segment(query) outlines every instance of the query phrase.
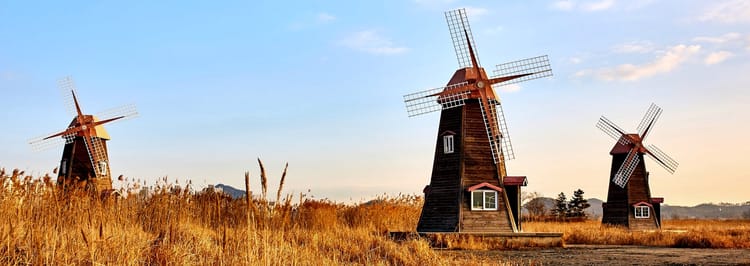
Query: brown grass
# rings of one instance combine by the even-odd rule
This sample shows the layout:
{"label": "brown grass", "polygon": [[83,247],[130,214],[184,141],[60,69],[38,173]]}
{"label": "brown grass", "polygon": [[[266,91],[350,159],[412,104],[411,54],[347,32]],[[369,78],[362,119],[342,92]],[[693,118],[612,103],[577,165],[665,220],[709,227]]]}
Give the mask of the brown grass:
{"label": "brown grass", "polygon": [[[440,255],[423,240],[393,241],[388,236],[387,231],[414,230],[423,199],[415,196],[381,197],[365,204],[349,205],[323,200],[313,200],[302,197],[282,196],[281,187],[277,193],[275,205],[263,197],[233,199],[223,194],[210,191],[192,192],[188,184],[183,190],[166,182],[166,178],[147,193],[137,193],[140,189],[136,184],[126,188],[124,197],[112,197],[102,200],[98,197],[82,193],[62,193],[50,178],[36,180],[17,171],[8,175],[4,170],[0,172],[0,183],[5,185],[0,191],[0,265],[34,264],[75,265],[111,264],[120,265],[218,265],[245,265],[249,264],[282,265],[290,264],[305,265],[375,264],[380,265],[439,265],[476,263]],[[261,194],[265,196],[267,179],[261,162]],[[250,175],[246,173],[246,187],[250,188]]]}
{"label": "brown grass", "polygon": [[620,227],[601,225],[600,221],[589,220],[582,222],[563,223],[553,222],[530,222],[524,223],[524,230],[532,232],[563,232],[565,244],[593,244],[616,245],[635,245],[669,247],[700,248],[750,248],[750,220],[663,220],[662,230],[652,231],[630,231]]}

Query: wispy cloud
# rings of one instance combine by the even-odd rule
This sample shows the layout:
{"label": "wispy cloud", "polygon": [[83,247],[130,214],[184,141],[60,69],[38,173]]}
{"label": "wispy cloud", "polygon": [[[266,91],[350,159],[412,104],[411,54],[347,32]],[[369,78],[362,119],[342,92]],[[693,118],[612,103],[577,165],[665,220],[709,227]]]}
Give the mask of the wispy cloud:
{"label": "wispy cloud", "polygon": [[468,7],[463,7],[465,10],[468,17],[472,20],[477,20],[481,19],[481,17],[489,13],[489,10],[485,8],[475,7],[470,7],[466,6]]}
{"label": "wispy cloud", "polygon": [[613,51],[617,53],[646,53],[650,52],[654,50],[654,44],[648,41],[635,41],[633,42],[625,43],[617,45],[613,47]]}
{"label": "wispy cloud", "polygon": [[521,90],[521,86],[520,85],[516,83],[517,84],[512,84],[501,86],[499,88],[500,91],[504,93],[511,93],[516,92]]}
{"label": "wispy cloud", "polygon": [[325,23],[330,22],[336,20],[336,17],[330,14],[323,12],[317,14],[317,21],[320,22]]}
{"label": "wispy cloud", "polygon": [[712,65],[720,63],[734,55],[730,52],[726,51],[720,51],[711,53],[705,58],[704,63],[707,65]]}
{"label": "wispy cloud", "polygon": [[726,23],[746,23],[750,22],[750,1],[744,0],[727,0],[719,3],[708,9],[703,15],[698,18],[701,21],[706,21]]}
{"label": "wispy cloud", "polygon": [[592,75],[600,79],[608,81],[635,81],[659,74],[671,72],[687,60],[700,51],[701,46],[697,45],[681,45],[672,46],[665,52],[657,57],[652,61],[638,65],[632,64],[623,64],[613,68],[606,68],[591,70],[582,70],[575,73],[574,76],[579,77],[590,76]]}
{"label": "wispy cloud", "polygon": [[701,42],[719,44],[726,43],[732,41],[737,40],[741,38],[741,34],[735,32],[731,32],[721,36],[713,37],[702,36],[693,38],[694,43],[695,42]]}
{"label": "wispy cloud", "polygon": [[365,30],[356,32],[350,34],[339,41],[339,44],[354,50],[365,52],[373,54],[390,55],[403,53],[408,51],[407,47],[395,45],[389,38],[380,35],[380,33],[375,30]]}
{"label": "wispy cloud", "polygon": [[582,4],[582,9],[586,11],[600,11],[607,10],[613,7],[616,1],[612,0],[602,0],[598,1],[590,2]]}
{"label": "wispy cloud", "polygon": [[566,11],[569,11],[573,9],[575,5],[575,4],[573,1],[569,0],[559,0],[561,1],[556,1],[551,4],[551,7],[555,9]]}
{"label": "wispy cloud", "polygon": [[583,11],[590,12],[602,11],[611,9],[615,7],[616,1],[614,0],[587,0],[583,1],[565,0],[558,0],[553,2],[550,6],[554,9],[565,11],[579,10]]}
{"label": "wispy cloud", "polygon": [[572,57],[568,59],[571,64],[580,64],[583,60],[582,58],[578,57]]}
{"label": "wispy cloud", "polygon": [[321,12],[313,16],[309,16],[301,20],[294,22],[289,25],[289,29],[296,31],[299,30],[303,30],[315,27],[316,26],[330,23],[338,19],[333,15],[326,12]]}

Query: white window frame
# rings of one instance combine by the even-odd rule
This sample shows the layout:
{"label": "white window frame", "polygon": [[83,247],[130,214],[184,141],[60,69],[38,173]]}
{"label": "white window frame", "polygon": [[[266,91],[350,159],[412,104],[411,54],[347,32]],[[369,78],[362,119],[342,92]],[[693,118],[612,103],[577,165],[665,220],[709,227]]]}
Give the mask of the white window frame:
{"label": "white window frame", "polygon": [[62,175],[66,175],[67,173],[67,159],[63,159],[61,163],[60,170],[60,174]]}
{"label": "white window frame", "polygon": [[647,206],[643,205],[641,206],[635,206],[634,211],[635,218],[640,219],[646,219],[650,217],[650,208]]}
{"label": "white window frame", "polygon": [[454,140],[454,135],[445,135],[443,136],[444,152],[445,154],[449,154],[454,153],[455,149]]}
{"label": "white window frame", "polygon": [[98,166],[99,164],[99,173],[102,175],[107,175],[108,170],[107,169],[107,162],[105,161],[99,161]]}
{"label": "white window frame", "polygon": [[[475,190],[471,192],[471,210],[497,210],[498,200],[498,192],[494,190]],[[474,205],[475,193],[477,194],[481,193],[482,197],[482,206],[480,207]],[[495,201],[488,201],[488,196],[492,195]]]}

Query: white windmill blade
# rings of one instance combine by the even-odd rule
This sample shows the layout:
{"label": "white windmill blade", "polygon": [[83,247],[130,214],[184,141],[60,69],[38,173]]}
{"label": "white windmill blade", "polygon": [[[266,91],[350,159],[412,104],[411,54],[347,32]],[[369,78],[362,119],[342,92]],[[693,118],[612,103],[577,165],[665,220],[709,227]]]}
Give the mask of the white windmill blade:
{"label": "white windmill blade", "polygon": [[77,116],[78,114],[76,110],[73,93],[77,93],[75,83],[71,76],[65,76],[57,81],[60,92],[63,99],[63,102],[67,111],[69,115],[73,116]]}
{"label": "white windmill blade", "polygon": [[640,123],[637,129],[638,130],[638,134],[641,138],[641,140],[644,140],[646,136],[650,131],[650,130],[656,122],[662,113],[662,109],[656,105],[652,103]]}
{"label": "white windmill blade", "polygon": [[49,136],[55,135],[61,132],[54,132],[47,134],[34,138],[33,138],[28,141],[33,151],[37,152],[60,146],[71,143],[74,141],[76,134],[74,133],[66,134],[56,137],[49,138]]}
{"label": "white windmill blade", "polygon": [[612,180],[616,184],[624,189],[628,182],[633,172],[640,161],[638,154],[636,149],[631,149],[623,163],[618,170]]}
{"label": "white windmill blade", "polygon": [[471,47],[474,53],[478,65],[480,66],[478,52],[469,23],[465,9],[461,8],[456,10],[446,11],[445,14],[446,19],[458,62],[459,68],[472,67],[472,63],[469,48],[469,44],[467,41],[467,34],[471,43]]}
{"label": "white windmill blade", "polygon": [[[432,112],[464,105],[466,100],[470,94],[470,90],[462,90],[456,89],[468,84],[468,81],[459,83],[444,87],[435,88],[409,94],[403,96],[407,111],[408,116],[411,117]],[[453,92],[439,96],[442,92],[448,90],[456,90]]]}
{"label": "white windmill blade", "polygon": [[673,174],[676,170],[679,165],[679,163],[664,152],[660,149],[654,145],[648,145],[647,149],[651,158],[653,159],[661,166],[671,174]]}
{"label": "white windmill blade", "polygon": [[121,106],[117,107],[106,110],[99,113],[96,116],[99,121],[106,120],[119,117],[123,117],[115,121],[120,121],[135,118],[139,116],[139,114],[134,103]]}
{"label": "white windmill blade", "polygon": [[500,138],[504,159],[511,160],[515,159],[514,151],[512,145],[503,109],[500,101],[492,100],[495,107],[493,107],[496,117],[497,124],[499,127],[501,135]]}
{"label": "white windmill blade", "polygon": [[497,65],[496,66],[496,70],[493,71],[493,78],[497,78],[520,75],[526,75],[521,77],[494,84],[493,87],[494,88],[540,78],[548,77],[553,75],[550,63],[547,55],[539,56]]}
{"label": "white windmill blade", "polygon": [[104,175],[101,168],[101,162],[105,162],[104,163],[106,167],[106,151],[104,147],[104,141],[100,138],[94,136],[89,139],[86,139],[87,145],[85,145],[89,156],[90,161],[96,177],[99,177]]}
{"label": "white windmill blade", "polygon": [[625,145],[632,143],[630,140],[624,137],[626,134],[624,130],[605,117],[601,116],[596,126],[608,135],[619,142],[620,144]]}
{"label": "white windmill blade", "polygon": [[[484,102],[480,98],[479,105],[485,126],[491,151],[493,157],[493,161],[496,165],[500,161],[501,149],[501,145],[500,141],[499,128],[497,128],[497,123],[492,123],[492,121],[496,117],[494,113],[490,114],[486,114],[484,106]],[[490,111],[494,110],[494,104],[490,102]]]}

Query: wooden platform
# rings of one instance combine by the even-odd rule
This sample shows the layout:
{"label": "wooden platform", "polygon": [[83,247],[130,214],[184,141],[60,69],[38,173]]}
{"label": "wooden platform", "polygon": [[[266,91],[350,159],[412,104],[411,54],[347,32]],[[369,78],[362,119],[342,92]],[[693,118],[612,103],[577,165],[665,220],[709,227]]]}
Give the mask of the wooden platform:
{"label": "wooden platform", "polygon": [[509,233],[475,233],[457,232],[453,233],[449,232],[390,232],[390,237],[397,241],[403,241],[417,239],[424,239],[428,241],[433,248],[442,249],[492,250],[515,249],[534,248],[563,247],[564,245],[562,237],[564,233],[550,232],[531,232]]}

